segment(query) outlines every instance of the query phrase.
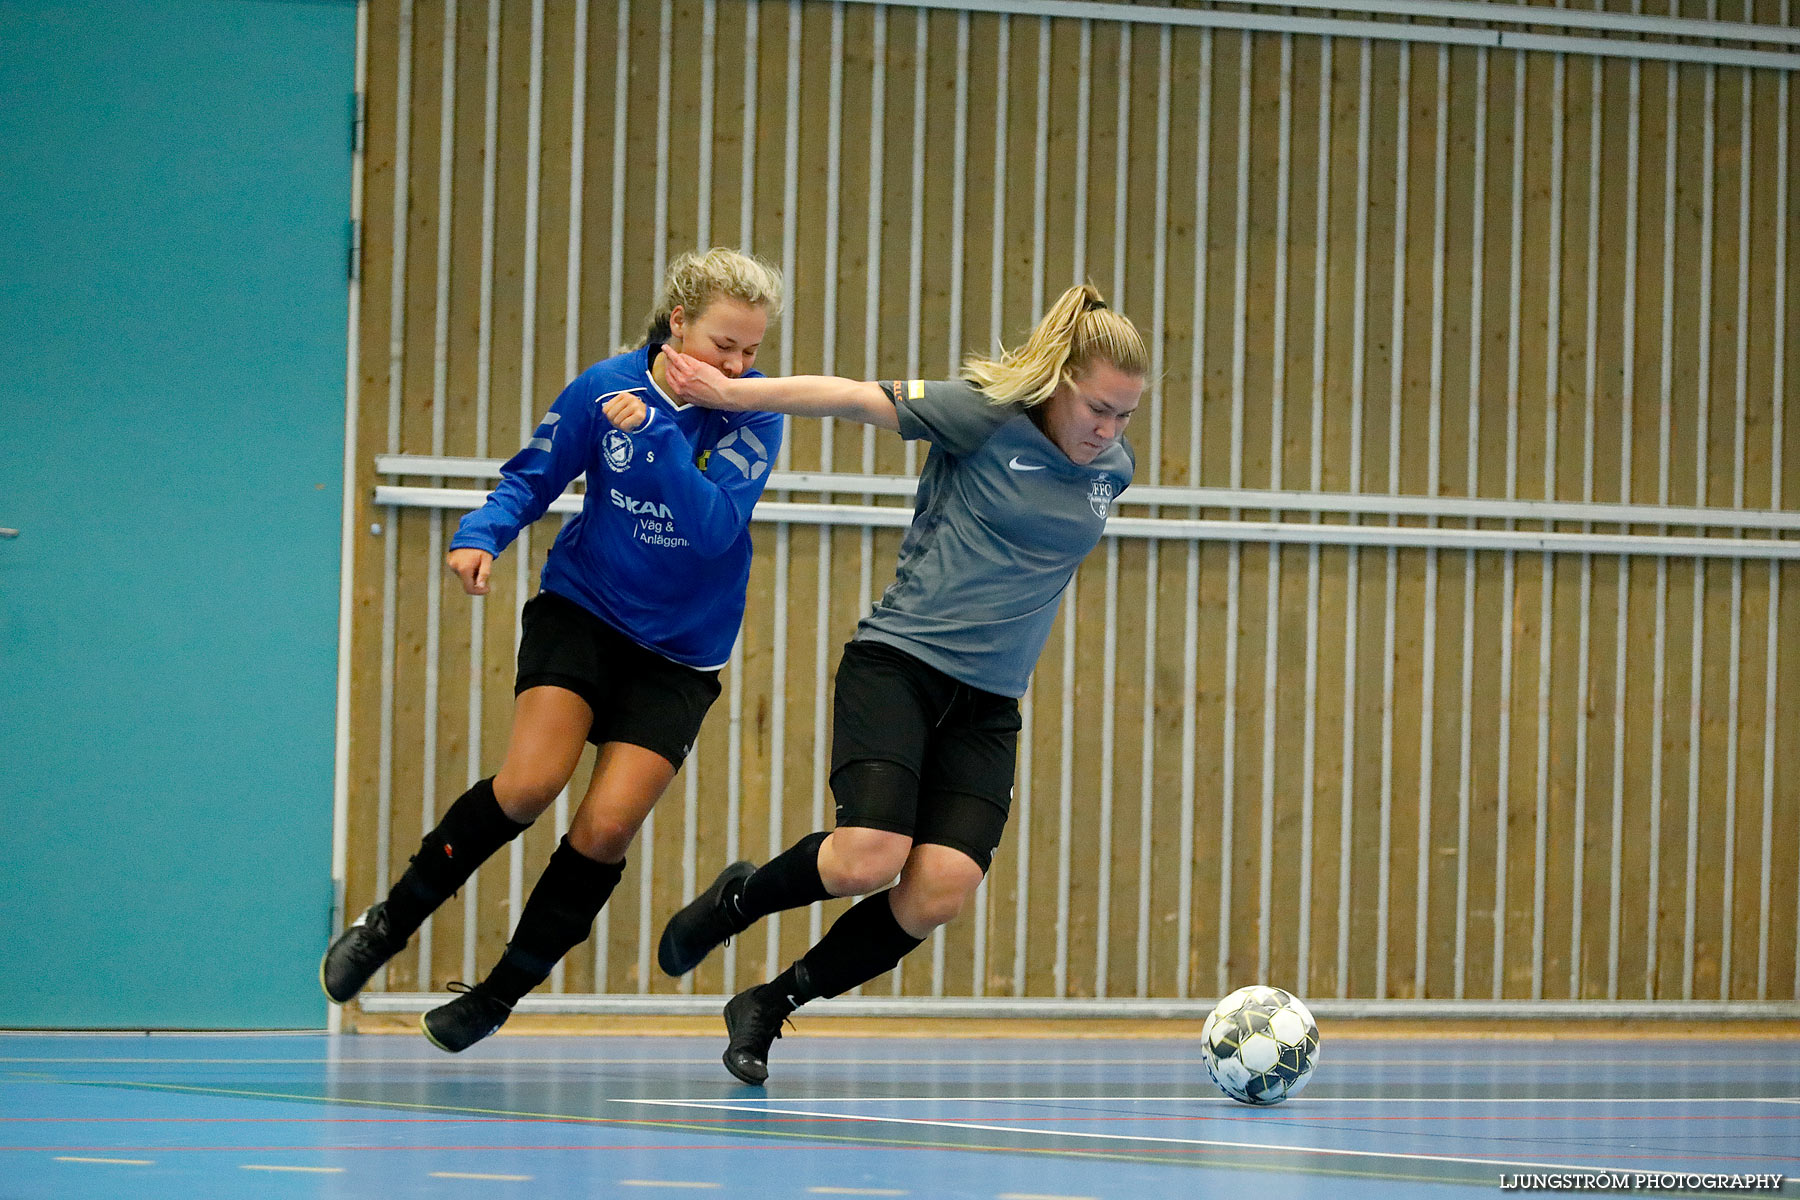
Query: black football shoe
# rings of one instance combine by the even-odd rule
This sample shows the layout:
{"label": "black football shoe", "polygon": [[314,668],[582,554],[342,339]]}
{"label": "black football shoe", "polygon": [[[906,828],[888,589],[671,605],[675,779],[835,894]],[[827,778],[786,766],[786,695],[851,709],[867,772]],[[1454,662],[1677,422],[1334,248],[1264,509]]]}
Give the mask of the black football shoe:
{"label": "black football shoe", "polygon": [[495,1033],[505,1023],[513,1008],[487,990],[484,985],[471,986],[453,981],[448,989],[461,993],[453,1000],[429,1011],[421,1017],[421,1028],[428,1041],[443,1051],[457,1053]]}
{"label": "black football shoe", "polygon": [[320,979],[323,990],[331,1002],[345,1004],[357,995],[377,971],[405,946],[407,938],[395,936],[388,926],[384,904],[377,903],[364,912],[331,945],[321,959]]}
{"label": "black football shoe", "polygon": [[773,1041],[782,1036],[781,1030],[794,1008],[766,985],[757,985],[737,994],[725,1005],[724,1016],[730,1042],[723,1056],[724,1065],[740,1081],[755,1086],[763,1085],[768,1076],[767,1057]]}
{"label": "black football shoe", "polygon": [[669,919],[662,933],[658,949],[658,963],[663,973],[677,978],[695,969],[711,951],[748,927],[753,921],[741,919],[725,902],[728,889],[735,893],[756,869],[751,862],[739,861],[726,866],[708,889]]}

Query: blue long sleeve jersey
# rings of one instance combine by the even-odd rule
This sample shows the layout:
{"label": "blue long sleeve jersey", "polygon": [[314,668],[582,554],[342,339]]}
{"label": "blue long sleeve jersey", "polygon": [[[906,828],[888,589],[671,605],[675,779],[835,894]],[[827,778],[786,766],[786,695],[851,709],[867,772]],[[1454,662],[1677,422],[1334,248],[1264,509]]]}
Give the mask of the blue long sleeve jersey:
{"label": "blue long sleeve jersey", "polygon": [[[481,507],[464,517],[450,547],[480,549],[497,556],[585,470],[588,483],[581,510],[558,534],[542,572],[541,587],[578,603],[641,645],[672,660],[705,671],[726,663],[741,626],[752,551],[748,523],[779,449],[784,424],[778,413],[727,413],[676,404],[658,388],[649,372],[654,346],[646,346],[594,364],[566,386],[525,447],[502,467],[502,480]],[[603,403],[620,392],[637,393],[648,407],[647,421],[629,433],[614,427],[602,413]]]}

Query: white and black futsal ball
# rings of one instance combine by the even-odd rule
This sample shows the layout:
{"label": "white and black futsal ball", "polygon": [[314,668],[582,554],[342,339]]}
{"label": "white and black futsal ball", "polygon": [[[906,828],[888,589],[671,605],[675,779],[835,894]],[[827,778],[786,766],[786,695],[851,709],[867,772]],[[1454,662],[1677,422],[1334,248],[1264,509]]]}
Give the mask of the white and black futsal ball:
{"label": "white and black futsal ball", "polygon": [[1226,995],[1207,1018],[1202,1031],[1203,1052],[1207,1069],[1214,1082],[1231,1098],[1251,1105],[1272,1105],[1300,1091],[1308,1081],[1318,1058],[1319,1036],[1315,1019],[1302,1001],[1281,988],[1251,985]]}

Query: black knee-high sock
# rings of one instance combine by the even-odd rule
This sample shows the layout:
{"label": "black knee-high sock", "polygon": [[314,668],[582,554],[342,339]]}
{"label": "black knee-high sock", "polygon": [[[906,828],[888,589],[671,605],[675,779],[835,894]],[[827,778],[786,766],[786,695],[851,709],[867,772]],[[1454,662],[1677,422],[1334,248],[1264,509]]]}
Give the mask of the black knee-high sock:
{"label": "black knee-high sock", "polygon": [[622,876],[625,861],[612,864],[595,862],[576,851],[564,837],[532,891],[505,953],[485,981],[486,990],[511,1006],[546,978],[560,959],[588,937],[597,916]]}
{"label": "black knee-high sock", "polygon": [[530,826],[512,821],[498,805],[490,777],[479,781],[453,803],[434,829],[422,839],[420,849],[399,881],[393,887],[384,905],[387,924],[398,936],[409,937],[429,915],[465,883],[471,874],[495,852]]}
{"label": "black knee-high sock", "polygon": [[768,994],[779,997],[790,1009],[815,998],[837,996],[890,970],[925,940],[908,934],[894,916],[890,903],[891,889],[864,899],[840,916],[817,944],[774,980],[764,986]]}
{"label": "black knee-high sock", "polygon": [[828,835],[824,832],[816,832],[807,836],[760,868],[744,882],[737,891],[726,895],[725,902],[748,923],[775,912],[800,907],[831,898],[821,879],[818,866],[819,850]]}

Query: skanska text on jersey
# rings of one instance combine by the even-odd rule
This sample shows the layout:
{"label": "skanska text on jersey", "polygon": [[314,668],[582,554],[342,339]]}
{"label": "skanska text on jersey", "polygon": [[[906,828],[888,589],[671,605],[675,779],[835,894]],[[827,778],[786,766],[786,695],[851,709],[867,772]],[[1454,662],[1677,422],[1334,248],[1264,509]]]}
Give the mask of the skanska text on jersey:
{"label": "skanska text on jersey", "polygon": [[677,533],[674,516],[668,506],[654,501],[639,500],[623,493],[618,488],[611,488],[608,493],[614,505],[625,510],[636,518],[632,536],[648,545],[669,548],[688,547],[688,540]]}

